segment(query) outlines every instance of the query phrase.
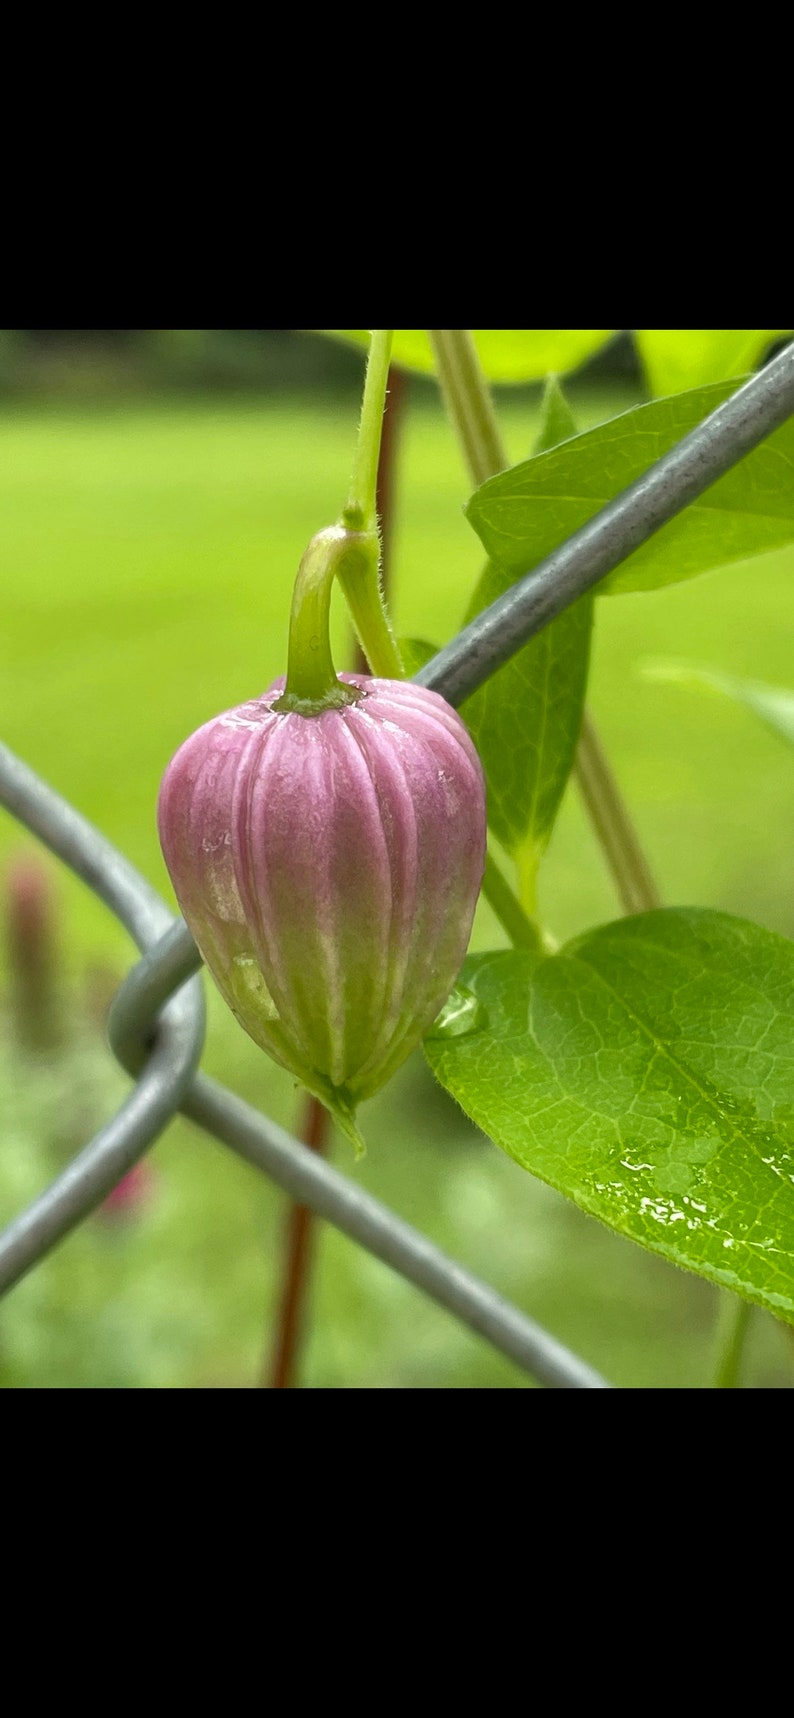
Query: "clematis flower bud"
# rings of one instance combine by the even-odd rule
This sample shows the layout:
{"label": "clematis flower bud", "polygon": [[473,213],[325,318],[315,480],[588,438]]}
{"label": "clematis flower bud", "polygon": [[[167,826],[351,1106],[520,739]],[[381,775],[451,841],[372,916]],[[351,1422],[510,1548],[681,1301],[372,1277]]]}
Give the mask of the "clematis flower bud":
{"label": "clematis flower bud", "polygon": [[350,702],[307,715],[285,706],[283,678],[259,697],[210,721],[184,743],[166,770],[157,813],[162,847],[182,912],[224,997],[249,1035],[331,1108],[356,1144],[355,1105],[379,1090],[420,1041],[448,997],[465,954],[485,863],[485,790],[480,762],[462,720],[439,695],[406,682],[350,674],[339,676]]}

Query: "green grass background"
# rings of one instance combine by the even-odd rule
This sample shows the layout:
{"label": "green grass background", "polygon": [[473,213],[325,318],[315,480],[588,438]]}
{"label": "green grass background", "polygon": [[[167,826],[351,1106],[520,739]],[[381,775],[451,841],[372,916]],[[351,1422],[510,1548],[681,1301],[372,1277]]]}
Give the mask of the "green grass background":
{"label": "green grass background", "polygon": [[[0,415],[1,737],[121,848],[174,904],[154,829],[156,795],[165,764],[187,734],[214,714],[259,692],[284,668],[291,581],[309,535],[338,514],[352,459],[355,412],[323,395],[297,403],[245,400],[89,406],[13,405]],[[716,697],[643,679],[642,661],[667,655],[792,685],[792,553],[777,554],[653,594],[607,598],[598,605],[590,704],[668,902],[720,906],[793,936],[794,756],[748,715]],[[150,1153],[157,1185],[141,1215],[125,1223],[94,1216],[0,1305],[0,1379],[6,1386],[249,1387],[261,1376],[277,1303],[284,1196],[222,1148],[178,1120]],[[717,1304],[713,1290],[603,1230],[525,1174],[467,1125],[415,1056],[389,1088],[361,1112],[370,1151],[359,1167],[342,1139],[334,1143],[334,1161],[625,1387],[697,1386],[707,1380]],[[15,1052],[7,1022],[0,1073],[6,1120],[0,1139],[0,1217],[7,1217],[46,1182],[62,1157],[112,1110],[127,1082],[113,1068],[97,1027],[77,1026],[87,986],[107,990],[134,958],[128,937],[84,887],[47,859],[58,906],[63,988],[74,1027],[61,1059],[31,1066]],[[314,1387],[528,1387],[524,1374],[376,1261],[326,1226],[319,1233],[303,1382]],[[469,487],[457,448],[433,400],[423,391],[409,406],[403,429],[395,521],[394,610],[397,631],[443,641],[457,630],[483,555],[461,511]],[[542,911],[560,939],[616,915],[616,900],[573,789],[568,793],[541,877]],[[205,1067],[289,1127],[296,1125],[297,1093],[238,1029],[207,983],[210,1021]],[[780,1388],[792,1381],[790,1338],[773,1320],[754,1313],[743,1381]],[[537,418],[536,400],[500,393],[498,405],[512,459],[529,451]],[[634,403],[628,392],[570,389],[583,428]],[[0,813],[0,866],[34,844]],[[479,908],[473,947],[504,941],[487,908]],[[340,667],[350,659],[348,625],[340,605],[333,620]]]}

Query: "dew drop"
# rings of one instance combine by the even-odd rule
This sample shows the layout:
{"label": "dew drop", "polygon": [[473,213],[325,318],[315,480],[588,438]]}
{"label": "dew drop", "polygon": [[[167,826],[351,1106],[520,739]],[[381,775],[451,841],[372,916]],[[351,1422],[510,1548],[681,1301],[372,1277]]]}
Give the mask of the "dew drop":
{"label": "dew drop", "polygon": [[427,1040],[439,1040],[460,1038],[481,1030],[487,1025],[488,1015],[484,1006],[468,988],[461,984],[456,984],[439,1014],[426,1035]]}

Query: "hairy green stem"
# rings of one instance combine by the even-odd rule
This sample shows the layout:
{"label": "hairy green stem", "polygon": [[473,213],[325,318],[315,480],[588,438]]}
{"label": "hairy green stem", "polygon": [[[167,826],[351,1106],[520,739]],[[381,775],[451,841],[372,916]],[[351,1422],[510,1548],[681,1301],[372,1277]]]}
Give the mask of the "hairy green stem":
{"label": "hairy green stem", "polygon": [[751,1304],[729,1292],[721,1291],[716,1343],[716,1357],[713,1381],[713,1388],[737,1388],[743,1348],[752,1309]]}
{"label": "hairy green stem", "polygon": [[372,331],[354,464],[347,504],[342,513],[341,523],[349,529],[356,531],[376,529],[376,485],[382,426],[393,334],[391,330]]}
{"label": "hairy green stem", "polygon": [[[379,543],[378,592],[384,634],[378,646],[380,660],[391,660],[392,666],[389,677],[400,678],[404,670],[397,643],[392,633],[389,615],[390,575],[395,522],[394,496],[397,471],[400,426],[407,395],[407,374],[392,364],[389,369],[376,486],[376,503]],[[364,674],[370,673],[370,665],[361,644],[361,623],[354,623],[356,644],[354,670]],[[355,612],[355,591],[346,589],[345,593],[352,619]]]}
{"label": "hairy green stem", "polygon": [[380,584],[377,544],[375,536],[375,553],[357,554],[350,552],[341,557],[336,570],[339,582],[345,597],[355,631],[373,675],[400,680],[405,672],[389,618]]}
{"label": "hairy green stem", "polygon": [[339,558],[336,570],[361,647],[369,662],[373,674],[389,678],[402,678],[404,671],[389,617],[380,580],[380,543],[377,501],[381,446],[388,385],[392,331],[373,331],[368,358],[356,454],[348,502],[341,515],[340,525],[343,529],[362,533],[359,553],[353,549]]}

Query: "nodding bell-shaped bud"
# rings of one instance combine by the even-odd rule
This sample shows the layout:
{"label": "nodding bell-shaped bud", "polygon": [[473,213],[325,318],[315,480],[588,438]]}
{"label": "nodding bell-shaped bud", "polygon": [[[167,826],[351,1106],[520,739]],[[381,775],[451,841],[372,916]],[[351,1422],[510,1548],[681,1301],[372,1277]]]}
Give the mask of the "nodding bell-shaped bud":
{"label": "nodding bell-shaped bud", "polygon": [[263,696],[215,718],[188,739],[170,763],[161,788],[158,818],[162,846],[181,910],[226,1001],[251,1037],[326,1103],[358,1146],[355,1106],[379,1090],[421,1040],[450,993],[464,957],[484,869],[486,832],[484,781],[479,759],[462,720],[440,696],[406,681],[340,675],[350,702],[307,715],[285,706],[280,679]]}

